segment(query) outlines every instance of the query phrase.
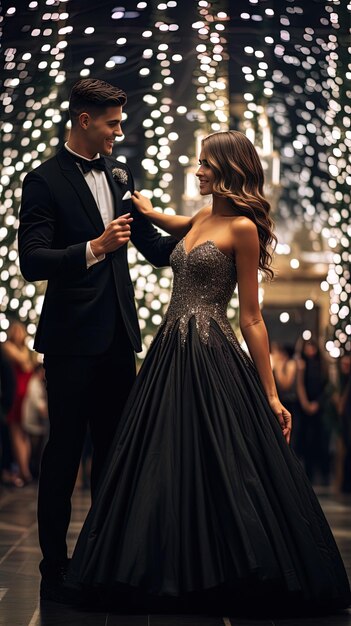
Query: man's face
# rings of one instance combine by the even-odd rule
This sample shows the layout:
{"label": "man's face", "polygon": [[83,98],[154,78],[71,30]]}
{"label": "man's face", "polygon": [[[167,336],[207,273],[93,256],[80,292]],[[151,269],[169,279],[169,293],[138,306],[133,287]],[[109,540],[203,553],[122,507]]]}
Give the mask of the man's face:
{"label": "man's face", "polygon": [[121,128],[122,116],[122,106],[110,106],[105,109],[103,113],[93,116],[87,113],[81,114],[81,124],[85,132],[85,136],[86,146],[92,157],[97,153],[105,155],[111,155],[115,138],[123,135]]}

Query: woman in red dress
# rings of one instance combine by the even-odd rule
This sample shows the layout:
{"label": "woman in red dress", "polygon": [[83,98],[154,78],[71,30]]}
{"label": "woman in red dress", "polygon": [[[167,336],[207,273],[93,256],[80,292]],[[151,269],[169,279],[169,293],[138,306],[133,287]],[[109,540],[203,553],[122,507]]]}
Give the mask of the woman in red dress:
{"label": "woman in red dress", "polygon": [[14,370],[16,383],[14,400],[7,417],[13,451],[14,456],[18,466],[19,474],[15,483],[18,486],[22,486],[28,483],[32,480],[30,469],[30,441],[28,435],[22,427],[22,404],[33,369],[33,359],[30,351],[26,343],[26,330],[24,325],[20,322],[15,321],[10,326],[8,332],[8,338],[4,345],[4,351],[8,359],[12,364]]}

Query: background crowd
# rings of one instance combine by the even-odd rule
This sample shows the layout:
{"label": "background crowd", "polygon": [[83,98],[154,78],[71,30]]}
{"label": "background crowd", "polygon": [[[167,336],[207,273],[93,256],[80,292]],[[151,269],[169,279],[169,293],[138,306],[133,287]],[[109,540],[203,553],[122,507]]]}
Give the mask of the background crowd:
{"label": "background crowd", "polygon": [[295,347],[288,345],[272,345],[271,356],[273,369],[281,401],[288,407],[293,416],[293,433],[291,445],[302,462],[309,478],[314,485],[331,486],[337,492],[351,492],[350,462],[351,440],[350,436],[351,414],[351,355],[346,353],[335,363],[330,362],[320,348],[316,340],[299,341]]}
{"label": "background crowd", "polygon": [[0,458],[1,476],[1,481],[5,486],[24,487],[38,477],[42,451],[48,434],[47,403],[44,379],[44,368],[34,352],[28,349],[26,329],[22,322],[14,321],[10,326],[7,340],[1,347],[0,360],[1,364],[0,383],[1,405],[1,436],[0,440],[1,450]]}

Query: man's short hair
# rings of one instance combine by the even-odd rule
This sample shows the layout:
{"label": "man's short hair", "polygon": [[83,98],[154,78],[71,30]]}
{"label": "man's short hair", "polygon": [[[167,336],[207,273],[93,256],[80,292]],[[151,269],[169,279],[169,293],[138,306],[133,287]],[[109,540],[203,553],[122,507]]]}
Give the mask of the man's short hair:
{"label": "man's short hair", "polygon": [[93,115],[100,115],[108,106],[124,106],[127,100],[127,97],[124,91],[102,80],[89,78],[77,81],[73,86],[70,96],[69,105],[69,113],[73,126],[82,112],[87,112]]}

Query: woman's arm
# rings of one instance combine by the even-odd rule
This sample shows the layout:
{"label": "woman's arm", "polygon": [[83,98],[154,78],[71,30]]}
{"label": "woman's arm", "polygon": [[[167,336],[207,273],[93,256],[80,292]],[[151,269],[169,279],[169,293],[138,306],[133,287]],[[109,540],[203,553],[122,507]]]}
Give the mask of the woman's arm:
{"label": "woman's arm", "polygon": [[289,443],[291,431],[291,415],[280,402],[277,391],[270,362],[268,334],[260,311],[258,295],[259,240],[256,225],[246,217],[233,219],[233,236],[237,273],[239,297],[239,321],[242,334],[246,342],[258,373],[269,403],[279,422],[286,439]]}
{"label": "woman's arm", "polygon": [[192,226],[192,218],[187,216],[169,215],[155,211],[150,200],[137,191],[133,191],[132,200],[137,209],[151,221],[155,225],[163,229],[163,230],[179,239],[185,236]]}
{"label": "woman's arm", "polygon": [[305,364],[303,360],[299,358],[297,369],[297,396],[302,408],[306,411],[308,406],[308,400],[304,384],[304,380]]}
{"label": "woman's arm", "polygon": [[10,361],[19,365],[24,372],[28,372],[32,371],[33,367],[29,351],[26,348],[22,349],[18,348],[12,341],[6,341],[3,345],[4,352]]}

